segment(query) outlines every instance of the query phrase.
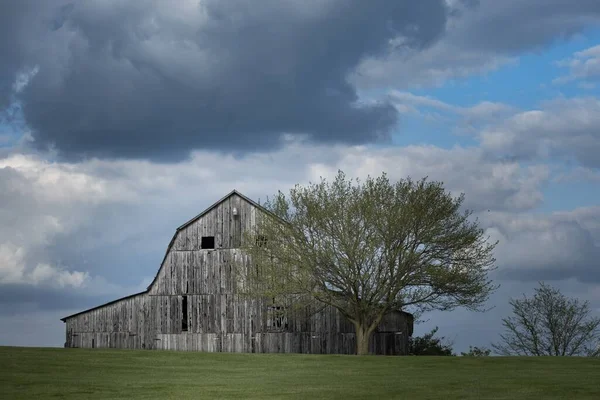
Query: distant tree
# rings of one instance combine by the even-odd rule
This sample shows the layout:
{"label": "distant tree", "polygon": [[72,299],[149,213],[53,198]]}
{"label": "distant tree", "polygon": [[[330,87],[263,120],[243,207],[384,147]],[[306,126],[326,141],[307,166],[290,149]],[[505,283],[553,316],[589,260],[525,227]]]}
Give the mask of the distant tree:
{"label": "distant tree", "polygon": [[434,337],[438,330],[437,326],[428,333],[420,337],[416,337],[410,338],[409,347],[409,355],[424,356],[453,356],[452,343],[448,342],[444,342],[445,337],[440,337],[438,338]]}
{"label": "distant tree", "polygon": [[485,347],[469,346],[469,351],[467,352],[461,352],[461,356],[480,357],[484,356],[488,356],[491,354],[491,350]]}
{"label": "distant tree", "polygon": [[553,356],[600,356],[600,318],[592,317],[588,301],[581,302],[577,299],[567,298],[558,290],[547,285],[542,282],[532,298],[512,299],[510,301],[514,315],[503,319],[503,325],[506,331],[501,337],[501,342],[493,345],[494,351],[502,355]]}
{"label": "distant tree", "polygon": [[247,294],[264,298],[309,297],[321,304],[333,306],[353,323],[356,331],[357,354],[367,354],[370,336],[384,316],[391,311],[410,307],[418,312],[435,309],[447,311],[459,306],[478,311],[495,288],[487,276],[495,261],[492,254],[495,244],[489,243],[477,223],[468,220],[471,213],[460,211],[464,195],[455,198],[445,191],[441,183],[404,179],[392,184],[385,174],[375,179],[368,177],[364,183],[347,179],[340,170],[332,184],[323,179],[318,183],[305,186],[295,185],[288,198],[281,192],[263,205],[270,212],[258,219],[255,231],[245,235],[243,247],[251,257],[257,269],[246,269],[244,289]]}

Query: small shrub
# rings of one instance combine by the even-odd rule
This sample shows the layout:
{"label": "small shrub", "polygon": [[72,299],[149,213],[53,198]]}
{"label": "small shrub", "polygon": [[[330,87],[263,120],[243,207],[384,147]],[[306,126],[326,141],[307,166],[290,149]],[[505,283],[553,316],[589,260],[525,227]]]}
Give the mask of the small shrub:
{"label": "small shrub", "polygon": [[477,347],[469,346],[469,351],[465,353],[466,352],[461,352],[461,356],[479,357],[488,356],[491,354],[491,350],[484,347]]}
{"label": "small shrub", "polygon": [[435,327],[434,329],[421,337],[415,337],[410,339],[409,346],[409,355],[424,356],[453,356],[452,343],[443,343],[444,337],[434,338],[434,337],[439,327]]}

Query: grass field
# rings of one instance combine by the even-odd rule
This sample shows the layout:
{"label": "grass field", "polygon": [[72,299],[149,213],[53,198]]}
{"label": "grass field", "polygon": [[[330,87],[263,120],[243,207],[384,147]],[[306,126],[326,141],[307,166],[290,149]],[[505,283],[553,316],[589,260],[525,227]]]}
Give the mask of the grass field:
{"label": "grass field", "polygon": [[517,358],[415,357],[288,355],[218,354],[152,351],[27,348],[0,347],[0,399],[41,399],[45,398],[84,399],[269,399],[287,398],[308,399],[525,399],[600,399],[600,359],[570,358]]}

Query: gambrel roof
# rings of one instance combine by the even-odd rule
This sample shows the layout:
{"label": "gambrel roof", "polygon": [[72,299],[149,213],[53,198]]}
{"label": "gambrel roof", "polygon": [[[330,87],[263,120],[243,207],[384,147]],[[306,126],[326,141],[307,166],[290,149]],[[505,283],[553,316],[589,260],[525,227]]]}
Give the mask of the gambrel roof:
{"label": "gambrel roof", "polygon": [[155,282],[162,267],[169,253],[173,246],[179,232],[198,220],[208,213],[220,204],[232,196],[236,195],[258,209],[279,219],[283,222],[281,219],[259,204],[234,189],[224,197],[217,201],[202,212],[180,226],[176,230],[168,246],[159,268],[153,280],[145,291],[123,297],[86,310],[70,315],[61,319],[64,323],[68,319],[87,312],[112,304],[121,300],[124,300],[142,294],[147,293]]}

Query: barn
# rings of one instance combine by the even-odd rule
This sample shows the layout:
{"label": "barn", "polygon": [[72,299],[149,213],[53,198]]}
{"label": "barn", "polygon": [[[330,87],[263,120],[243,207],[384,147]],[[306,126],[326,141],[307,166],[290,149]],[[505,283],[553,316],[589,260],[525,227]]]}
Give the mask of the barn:
{"label": "barn", "polygon": [[[240,249],[243,232],[252,228],[261,214],[269,211],[235,190],[178,228],[169,244],[157,274],[146,290],[63,318],[66,328],[66,348],[106,348],[151,349],[216,352],[355,354],[355,327],[335,309],[328,307],[302,312],[274,304],[272,299],[249,299],[236,294],[236,277],[234,265],[250,265],[251,259]],[[398,355],[407,354],[409,338],[413,331],[413,316],[403,311],[394,311],[385,316],[372,336],[369,350],[375,354]]]}

